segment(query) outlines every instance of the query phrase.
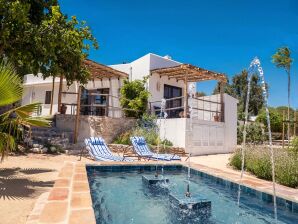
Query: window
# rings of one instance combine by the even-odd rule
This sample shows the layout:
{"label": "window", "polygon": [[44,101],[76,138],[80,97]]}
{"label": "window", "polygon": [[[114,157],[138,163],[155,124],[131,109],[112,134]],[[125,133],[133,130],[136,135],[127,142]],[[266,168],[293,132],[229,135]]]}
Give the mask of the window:
{"label": "window", "polygon": [[45,98],[45,104],[51,104],[51,95],[52,91],[46,91]]}
{"label": "window", "polygon": [[[177,108],[179,109],[173,110],[171,110],[167,111],[169,118],[172,118],[179,117],[179,113],[184,110],[183,109],[178,107],[181,107],[182,105],[182,98],[178,98],[180,99],[168,100],[166,104],[166,108]],[[179,97],[183,96],[182,95],[182,88],[174,86],[166,85],[165,83],[164,88],[164,97],[165,99],[169,99]]]}

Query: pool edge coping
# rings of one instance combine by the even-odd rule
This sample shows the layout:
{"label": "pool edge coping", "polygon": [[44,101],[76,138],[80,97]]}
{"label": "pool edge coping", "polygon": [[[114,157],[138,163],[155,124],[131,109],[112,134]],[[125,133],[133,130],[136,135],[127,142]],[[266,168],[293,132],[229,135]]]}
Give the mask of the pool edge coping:
{"label": "pool edge coping", "polygon": [[[54,185],[50,191],[41,195],[27,219],[26,224],[40,224],[44,223],[51,224],[57,223],[62,224],[88,223],[92,224],[96,224],[95,216],[91,198],[91,193],[87,173],[87,166],[91,167],[94,166],[149,166],[156,165],[156,162],[141,161],[141,162],[132,163],[122,162],[100,162],[96,163],[80,162],[65,162],[59,173]],[[221,170],[197,164],[191,163],[191,168],[193,172],[197,171],[211,176],[214,178],[218,178],[238,185],[240,182],[240,176],[236,174]],[[272,182],[246,176],[242,180],[241,185],[259,192],[272,195]],[[277,197],[289,201],[298,205],[298,190],[287,187],[277,184],[282,190],[297,191],[297,196],[293,197],[277,192]],[[181,162],[159,163],[158,164],[174,166],[181,166],[187,168],[186,163]],[[60,211],[54,208],[57,204]],[[85,198],[75,197],[79,195]],[[260,186],[253,186],[254,183]],[[50,221],[46,218],[50,216]]]}

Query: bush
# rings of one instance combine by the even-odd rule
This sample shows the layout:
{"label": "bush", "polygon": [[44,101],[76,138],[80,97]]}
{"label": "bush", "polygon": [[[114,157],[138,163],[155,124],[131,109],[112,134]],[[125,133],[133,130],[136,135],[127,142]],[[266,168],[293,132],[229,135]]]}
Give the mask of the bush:
{"label": "bush", "polygon": [[275,164],[276,164],[275,173],[276,179],[279,183],[290,187],[297,188],[298,186],[298,159],[297,154],[294,154],[285,150],[286,151],[279,151],[277,152]]}
{"label": "bush", "polygon": [[121,144],[130,145],[130,137],[135,136],[143,136],[148,144],[154,146],[158,145],[158,142],[162,147],[163,145],[167,146],[171,146],[174,144],[168,140],[167,139],[161,140],[158,133],[158,128],[156,122],[156,116],[152,115],[144,114],[138,121],[136,127],[123,133],[116,138],[113,143],[117,144]]}
{"label": "bush", "polygon": [[[270,118],[271,131],[274,132],[282,132],[282,115],[274,108],[269,108]],[[258,116],[257,117],[256,121],[262,123],[266,128],[267,131],[267,121],[266,112],[264,108],[260,111],[260,112]]]}
{"label": "bush", "polygon": [[230,165],[234,167],[239,170],[241,170],[242,161],[241,154],[241,150],[237,149],[234,153],[232,157],[230,157]]}
{"label": "bush", "polygon": [[146,90],[145,85],[145,84],[147,80],[146,78],[142,80],[137,80],[131,81],[125,80],[123,85],[120,91],[121,92],[120,103],[124,111],[125,116],[130,117],[134,117],[139,118],[146,112],[147,108],[148,100],[150,93]]}
{"label": "bush", "polygon": [[[246,142],[249,143],[258,144],[262,144],[266,139],[266,137],[263,131],[261,123],[255,122],[247,125],[246,138]],[[243,140],[243,135],[244,125],[238,125],[237,132],[237,144],[242,144]]]}
{"label": "bush", "polygon": [[[289,187],[298,188],[298,159],[297,155],[289,151],[280,149],[276,149],[274,153],[275,155],[275,176],[276,182]],[[245,151],[246,152],[245,157],[245,165],[244,163],[245,170],[250,172],[260,178],[268,180],[272,180],[271,160],[270,153],[268,149],[252,147],[248,147]],[[241,150],[236,150],[230,159],[230,165],[239,170],[241,169]]]}
{"label": "bush", "polygon": [[294,155],[298,156],[298,137],[294,137],[294,138],[291,142],[290,149],[289,147],[290,152],[296,154]]}
{"label": "bush", "polygon": [[272,180],[272,172],[271,165],[270,154],[268,149],[249,148],[245,151],[248,152],[245,159],[247,160],[246,166],[246,170],[250,172],[263,179],[270,180]]}

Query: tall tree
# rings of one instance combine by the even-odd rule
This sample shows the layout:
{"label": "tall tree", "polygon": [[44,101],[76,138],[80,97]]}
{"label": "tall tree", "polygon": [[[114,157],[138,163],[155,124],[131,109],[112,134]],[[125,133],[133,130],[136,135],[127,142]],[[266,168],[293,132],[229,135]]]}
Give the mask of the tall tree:
{"label": "tall tree", "polygon": [[[245,105],[248,87],[247,85],[248,83],[248,73],[245,69],[239,74],[235,74],[237,75],[233,76],[231,84],[228,82],[225,87],[224,92],[234,97],[239,100],[238,109],[238,119],[242,120],[244,117]],[[258,114],[264,103],[264,100],[262,92],[262,86],[260,82],[260,79],[258,75],[254,74],[253,76],[252,74],[251,87],[251,92],[254,94],[250,94],[249,105],[249,114],[255,116]],[[215,94],[219,93],[219,85],[217,85],[214,90],[213,93]]]}
{"label": "tall tree", "polygon": [[272,56],[272,61],[276,66],[276,67],[285,69],[286,72],[288,77],[288,117],[287,115],[288,125],[287,135],[288,141],[290,138],[290,98],[291,80],[290,72],[291,68],[291,63],[292,65],[293,60],[291,57],[291,52],[289,48],[287,47],[280,47],[282,48],[278,48],[276,53]]}
{"label": "tall tree", "polygon": [[[98,45],[89,28],[84,21],[80,22],[74,16],[69,18],[61,12],[59,5],[57,0],[0,0],[0,58],[5,58],[10,60],[14,65],[20,75],[23,76],[29,73],[37,74],[39,72],[43,73],[43,78],[51,76],[60,77],[62,83],[63,75],[69,85],[76,80],[82,83],[86,83],[89,77],[89,70],[82,64],[88,55],[89,50],[92,45],[97,50]],[[60,90],[59,97],[61,97],[61,87]]]}

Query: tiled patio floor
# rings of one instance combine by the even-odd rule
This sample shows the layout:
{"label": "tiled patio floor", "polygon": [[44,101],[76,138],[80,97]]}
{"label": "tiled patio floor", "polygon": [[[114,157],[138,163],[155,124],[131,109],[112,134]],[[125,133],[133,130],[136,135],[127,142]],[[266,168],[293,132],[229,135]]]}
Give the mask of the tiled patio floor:
{"label": "tiled patio floor", "polygon": [[[86,163],[80,162],[65,162],[65,163],[59,174],[54,186],[49,193],[45,193],[41,195],[27,220],[27,224],[80,224],[85,223],[92,224],[96,224],[92,203],[86,169],[85,170]],[[240,180],[240,175],[234,172],[230,172],[197,164],[191,163],[192,168],[200,171],[238,184]],[[242,184],[248,187],[267,193],[272,194],[272,182],[261,180],[252,176],[245,175],[242,180]],[[277,196],[298,203],[298,190],[279,185],[277,183],[276,188]],[[98,165],[133,165],[156,164],[156,162],[138,162],[130,163],[108,162],[98,162]],[[181,164],[186,165],[186,163],[176,163],[166,163],[169,164]]]}

